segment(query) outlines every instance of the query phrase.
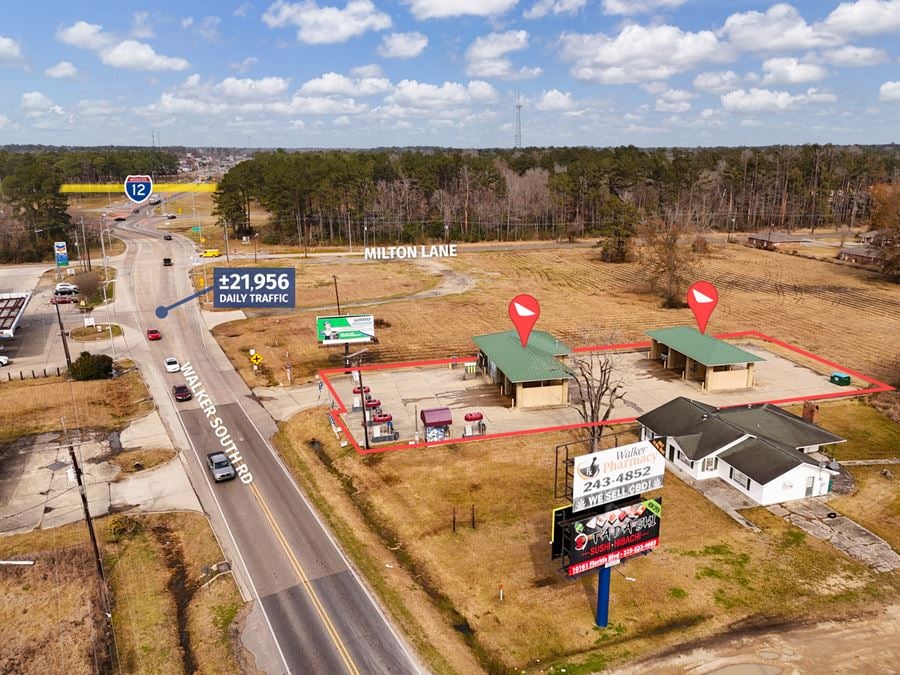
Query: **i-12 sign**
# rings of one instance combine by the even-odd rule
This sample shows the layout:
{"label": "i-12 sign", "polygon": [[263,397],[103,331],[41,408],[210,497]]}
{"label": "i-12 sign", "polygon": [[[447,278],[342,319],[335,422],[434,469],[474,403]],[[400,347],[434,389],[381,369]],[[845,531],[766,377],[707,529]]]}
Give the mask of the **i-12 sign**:
{"label": "i-12 sign", "polygon": [[661,487],[665,469],[665,459],[649,441],[639,441],[631,444],[576,457],[574,462],[572,502],[575,513],[597,506],[637,495]]}

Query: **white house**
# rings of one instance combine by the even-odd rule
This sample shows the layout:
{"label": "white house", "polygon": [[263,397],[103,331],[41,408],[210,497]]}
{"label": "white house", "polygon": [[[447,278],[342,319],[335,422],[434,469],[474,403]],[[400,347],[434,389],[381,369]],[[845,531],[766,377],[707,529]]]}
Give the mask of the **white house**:
{"label": "white house", "polygon": [[809,456],[824,446],[846,441],[811,422],[768,404],[761,404],[721,409],[680,396],[636,419],[642,425],[641,438],[653,442],[669,461],[696,479],[701,480],[717,478],[725,481],[761,505],[765,505],[827,494],[833,477],[838,474],[833,463],[827,465]]}

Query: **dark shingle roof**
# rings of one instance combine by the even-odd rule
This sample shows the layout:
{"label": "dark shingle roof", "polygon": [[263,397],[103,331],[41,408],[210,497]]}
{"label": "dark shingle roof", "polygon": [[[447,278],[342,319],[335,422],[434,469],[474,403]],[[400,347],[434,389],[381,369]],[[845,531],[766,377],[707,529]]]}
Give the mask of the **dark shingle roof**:
{"label": "dark shingle roof", "polygon": [[719,411],[717,416],[752,435],[761,437],[794,448],[843,442],[845,439],[776,406],[767,404],[742,407],[726,408]]}
{"label": "dark shingle roof", "polygon": [[792,448],[758,438],[748,438],[721,453],[719,457],[728,464],[749,477],[759,484],[764,485],[801,464],[807,464],[818,467],[818,462],[808,457],[803,453]]}
{"label": "dark shingle roof", "polygon": [[522,346],[516,330],[502,332],[472,337],[474,342],[507,377],[512,382],[528,382],[567,379],[571,373],[556,357],[568,355],[571,351],[569,347],[546,332],[538,330],[532,331],[526,347]]}
{"label": "dark shingle roof", "polygon": [[713,406],[685,398],[679,397],[637,418],[638,422],[658,434],[674,437],[684,453],[691,460],[701,459],[723,446],[735,441],[744,435],[744,431],[719,419],[716,415],[717,409]]}
{"label": "dark shingle roof", "polygon": [[684,326],[677,326],[645,332],[648,336],[669,347],[706,366],[729,365],[763,361],[763,358],[714,337],[701,333],[695,328]]}

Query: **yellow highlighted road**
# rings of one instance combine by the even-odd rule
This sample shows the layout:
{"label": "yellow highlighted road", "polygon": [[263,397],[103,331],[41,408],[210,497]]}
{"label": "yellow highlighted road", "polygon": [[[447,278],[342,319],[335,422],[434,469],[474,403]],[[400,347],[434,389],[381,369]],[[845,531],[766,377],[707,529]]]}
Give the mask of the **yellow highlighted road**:
{"label": "yellow highlighted road", "polygon": [[287,554],[292,566],[300,579],[318,613],[348,670],[351,675],[359,675],[359,671],[342,641],[335,627],[316,594],[309,580],[283,534],[269,508],[255,484],[251,483],[250,486],[272,529]]}
{"label": "yellow highlighted road", "polygon": [[[153,185],[153,193],[188,192],[209,193],[217,191],[217,183],[162,183]],[[61,184],[60,193],[124,193],[124,187],[123,183],[108,184]]]}

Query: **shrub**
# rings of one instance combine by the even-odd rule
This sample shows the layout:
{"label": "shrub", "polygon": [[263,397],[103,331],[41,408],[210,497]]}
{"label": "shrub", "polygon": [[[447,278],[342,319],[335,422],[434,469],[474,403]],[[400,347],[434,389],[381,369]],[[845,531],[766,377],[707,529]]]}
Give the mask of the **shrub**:
{"label": "shrub", "polygon": [[131,538],[139,534],[143,531],[143,526],[140,520],[127,516],[121,515],[113,518],[110,522],[109,527],[109,531],[112,541],[119,542],[125,539]]}
{"label": "shrub", "polygon": [[113,369],[113,361],[110,356],[101,354],[93,355],[88,352],[82,352],[78,358],[73,363],[70,369],[72,377],[76,380],[89,380],[108,379],[112,377]]}

